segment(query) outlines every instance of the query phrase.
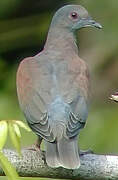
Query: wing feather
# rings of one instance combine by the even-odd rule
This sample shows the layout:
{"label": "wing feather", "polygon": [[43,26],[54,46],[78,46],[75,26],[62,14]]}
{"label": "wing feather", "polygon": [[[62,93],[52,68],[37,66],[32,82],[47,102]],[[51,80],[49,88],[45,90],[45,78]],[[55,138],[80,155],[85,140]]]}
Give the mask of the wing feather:
{"label": "wing feather", "polygon": [[[39,85],[42,83],[42,75],[41,73],[41,79],[40,76],[40,68],[38,62],[33,58],[25,58],[21,63],[18,69],[17,76],[17,90],[19,102],[22,109],[27,120],[29,125],[33,131],[35,131],[36,134],[41,136],[45,139],[49,141],[54,141],[54,138],[49,126],[47,110],[46,105],[47,107],[47,104],[46,99],[42,98],[41,93],[40,95],[41,92],[44,93],[44,91],[42,92],[41,88],[44,88]],[[37,87],[38,84],[40,87]],[[43,79],[44,81],[45,79],[45,78]],[[47,98],[48,100],[50,99],[48,98]]]}
{"label": "wing feather", "polygon": [[88,68],[85,62],[79,58],[80,59],[77,58],[73,59],[73,63],[71,60],[70,64],[69,69],[71,73],[72,73],[74,78],[72,83],[70,83],[69,92],[68,90],[68,95],[66,96],[66,100],[69,104],[71,109],[67,126],[67,134],[69,138],[76,136],[81,131],[79,130],[85,127],[83,126],[85,126],[88,114],[88,107],[89,89],[89,75]]}

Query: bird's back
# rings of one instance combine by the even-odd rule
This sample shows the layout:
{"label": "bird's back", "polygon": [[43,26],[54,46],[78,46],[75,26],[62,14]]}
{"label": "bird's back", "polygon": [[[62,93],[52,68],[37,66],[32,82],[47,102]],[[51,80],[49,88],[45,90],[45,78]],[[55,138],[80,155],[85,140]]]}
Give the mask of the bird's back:
{"label": "bird's back", "polygon": [[[36,61],[37,62],[40,75],[38,78],[40,84],[39,89],[40,87],[40,93],[49,93],[51,99],[49,100],[53,101],[57,96],[60,96],[65,102],[70,103],[75,97],[79,95],[84,96],[86,100],[88,100],[89,92],[89,77],[88,68],[84,60],[80,59],[76,53],[72,56],[65,54],[62,55],[55,52],[55,53],[51,58],[50,53],[51,52],[45,53],[45,52],[38,56],[34,57],[34,61]],[[48,99],[45,101],[48,102]],[[45,95],[47,98],[46,94]]]}

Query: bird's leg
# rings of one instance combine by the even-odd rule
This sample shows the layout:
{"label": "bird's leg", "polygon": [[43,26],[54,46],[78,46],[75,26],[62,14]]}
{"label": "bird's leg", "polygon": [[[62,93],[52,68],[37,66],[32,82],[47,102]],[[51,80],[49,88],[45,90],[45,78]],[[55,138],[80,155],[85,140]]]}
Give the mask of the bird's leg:
{"label": "bird's leg", "polygon": [[82,150],[80,150],[79,153],[80,156],[88,154],[94,154],[94,152],[90,149],[84,151]]}
{"label": "bird's leg", "polygon": [[38,138],[35,143],[35,145],[36,149],[40,150],[41,154],[42,152],[42,156],[43,158],[42,159],[46,165],[45,151],[41,150],[40,146],[41,148],[41,144],[43,139],[41,136],[38,136]]}
{"label": "bird's leg", "polygon": [[41,143],[43,139],[42,137],[38,136],[38,138],[35,143],[36,147],[40,149]]}
{"label": "bird's leg", "polygon": [[36,151],[40,150],[40,146],[43,138],[38,136],[38,138],[35,143],[30,146],[25,148],[26,149]]}

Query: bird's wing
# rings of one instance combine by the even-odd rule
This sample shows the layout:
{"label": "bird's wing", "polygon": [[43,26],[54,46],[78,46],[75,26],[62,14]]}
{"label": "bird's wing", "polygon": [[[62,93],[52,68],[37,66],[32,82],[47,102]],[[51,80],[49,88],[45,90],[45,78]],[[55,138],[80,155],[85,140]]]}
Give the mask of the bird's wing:
{"label": "bird's wing", "polygon": [[[48,91],[49,88],[50,90],[52,85],[51,83],[50,72],[49,74],[50,67],[48,67],[42,63],[41,62],[39,67],[39,63],[35,58],[31,57],[30,57],[25,59],[20,63],[17,73],[17,92],[20,106],[25,115],[26,118],[29,125],[36,134],[41,136],[45,139],[49,141],[54,141],[54,139],[53,135],[50,130],[50,128],[48,122],[48,115],[46,109],[47,103],[50,103],[51,99],[51,97]],[[40,95],[39,93],[40,91]]]}
{"label": "bird's wing", "polygon": [[69,104],[70,106],[70,112],[67,127],[67,133],[68,137],[73,137],[77,135],[78,135],[79,132],[85,125],[88,114],[88,108],[89,90],[89,75],[88,68],[85,62],[77,57],[78,58],[73,59],[70,61],[68,61],[67,75],[69,77],[66,79],[64,79],[65,75],[61,78],[63,78],[63,81],[60,81],[61,86],[60,84],[61,89],[65,102]]}
{"label": "bird's wing", "polygon": [[79,134],[80,130],[80,129],[84,128],[85,124],[86,124],[86,120],[88,115],[88,109],[87,104],[84,98],[85,97],[79,96],[78,97],[78,98],[70,104],[71,110],[69,115],[69,119],[67,125],[67,136],[71,138],[74,137]]}

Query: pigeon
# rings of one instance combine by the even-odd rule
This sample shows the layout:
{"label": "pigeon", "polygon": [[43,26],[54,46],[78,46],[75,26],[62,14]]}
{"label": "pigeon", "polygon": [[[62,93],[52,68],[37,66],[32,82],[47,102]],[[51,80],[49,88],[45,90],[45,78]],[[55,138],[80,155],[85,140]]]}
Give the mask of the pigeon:
{"label": "pigeon", "polygon": [[76,40],[76,31],[89,26],[94,27],[101,29],[102,27],[100,24],[93,20],[85,8],[79,5],[66,5],[58,10],[54,15],[51,23],[44,48],[40,53],[32,57],[28,57],[23,60],[18,67],[16,85],[17,83],[17,91],[19,103],[22,110],[29,126],[36,135],[43,140],[45,144],[46,154],[46,162],[48,166],[53,168],[62,167],[69,169],[76,169],[80,167],[80,159],[79,154],[78,139],[77,139],[81,129],[85,126],[88,115],[88,105],[90,90],[90,83],[89,72],[88,67],[85,61],[81,59],[78,55],[78,48]]}

